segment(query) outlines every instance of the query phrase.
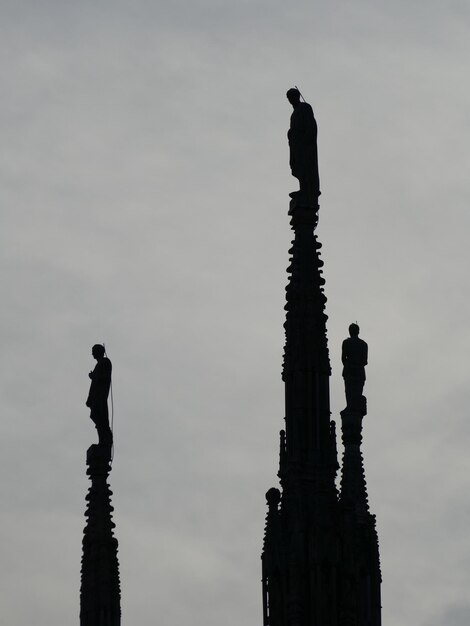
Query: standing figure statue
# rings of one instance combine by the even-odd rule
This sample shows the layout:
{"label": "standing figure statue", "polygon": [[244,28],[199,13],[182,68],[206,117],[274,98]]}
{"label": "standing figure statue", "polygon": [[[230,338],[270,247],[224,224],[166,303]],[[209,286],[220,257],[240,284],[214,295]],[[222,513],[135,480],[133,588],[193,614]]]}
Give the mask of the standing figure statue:
{"label": "standing figure statue", "polygon": [[366,379],[365,368],[368,362],[368,346],[366,342],[359,338],[359,327],[356,323],[352,323],[349,327],[349,332],[350,336],[343,341],[342,348],[343,378],[344,378],[347,408],[353,410],[361,410],[365,403],[362,397],[363,388]]}
{"label": "standing figure statue", "polygon": [[91,381],[90,389],[86,403],[86,406],[90,408],[90,417],[96,427],[99,439],[99,443],[111,447],[113,440],[112,432],[109,425],[108,405],[107,401],[111,384],[112,363],[105,355],[105,349],[103,345],[97,344],[92,347],[92,355],[97,362],[93,371],[88,374]]}
{"label": "standing figure statue", "polygon": [[300,100],[301,96],[300,91],[296,88],[290,88],[286,94],[287,98],[292,105],[294,109],[290,119],[290,127],[288,133],[288,139],[290,151],[290,164],[292,175],[298,179],[300,188],[298,192],[290,193],[291,197],[308,206],[317,206],[320,193],[320,188],[318,168],[317,139],[317,126],[312,108],[309,104]]}

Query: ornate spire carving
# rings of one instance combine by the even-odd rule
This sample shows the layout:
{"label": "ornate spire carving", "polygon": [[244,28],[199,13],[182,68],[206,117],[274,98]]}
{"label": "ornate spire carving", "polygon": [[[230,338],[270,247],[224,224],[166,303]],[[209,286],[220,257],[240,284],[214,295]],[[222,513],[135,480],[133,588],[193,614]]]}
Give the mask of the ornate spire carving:
{"label": "ornate spire carving", "polygon": [[[330,365],[327,345],[324,282],[322,274],[323,263],[319,254],[321,247],[314,232],[318,221],[318,206],[302,206],[298,196],[291,201],[290,214],[294,237],[290,251],[289,280],[286,290],[286,308],[284,365],[282,376],[285,386],[286,429],[280,433],[280,455],[279,476],[282,488],[282,499],[278,496],[275,509],[270,498],[262,560],[263,568],[264,626],[308,626],[326,623],[335,624],[336,606],[325,599],[336,597],[335,561],[341,547],[333,526],[337,504],[335,477],[337,469],[336,441],[334,423],[330,421],[329,390]],[[274,494],[278,490],[270,490],[267,495]]]}
{"label": "ornate spire carving", "polygon": [[80,626],[120,626],[121,621],[119,568],[118,559],[118,542],[114,535],[115,524],[112,519],[113,508],[111,502],[112,493],[107,482],[111,467],[113,437],[109,425],[107,399],[111,384],[111,363],[105,354],[104,346],[97,344],[92,348],[92,354],[98,363],[95,368],[89,375],[91,382],[90,390],[86,404],[90,409],[90,416],[98,431],[99,443],[91,446],[87,452],[87,474],[92,482],[86,497],[87,505],[85,516],[87,520],[83,535],[82,548],[80,602]]}
{"label": "ornate spire carving", "polygon": [[363,419],[367,413],[367,400],[362,394],[365,378],[365,367],[368,353],[367,344],[359,338],[359,327],[355,324],[350,324],[350,337],[343,342],[342,356],[347,406],[341,413],[342,427],[342,439],[344,447],[339,503],[343,541],[342,546],[342,558],[343,564],[341,618],[344,623],[380,625],[381,619],[380,587],[381,581],[379,550],[375,516],[369,512],[368,498],[363,459],[361,448]]}
{"label": "ornate spire carving", "polygon": [[107,481],[111,468],[109,450],[106,446],[94,444],[90,447],[87,453],[88,474],[91,484],[86,499],[88,503],[85,515],[87,521],[84,531],[82,546],[81,586],[80,599],[80,626],[119,626],[121,622],[119,566],[117,554],[118,550],[118,542],[113,533],[115,525],[112,519],[111,491]]}
{"label": "ornate spire carving", "polygon": [[286,428],[287,460],[310,464],[325,463],[330,451],[329,431],[330,427],[329,386],[330,367],[326,331],[327,316],[325,312],[326,298],[324,291],[325,280],[322,275],[323,262],[320,257],[321,246],[314,232],[318,219],[318,207],[301,207],[294,198],[291,202],[291,226],[294,231],[294,237],[290,251],[289,280],[286,289],[286,306],[284,363],[282,376],[286,391]]}
{"label": "ornate spire carving", "polygon": [[[288,98],[295,108],[289,134],[292,173],[299,179],[300,190],[291,194],[289,213],[294,236],[290,251],[289,279],[286,291],[285,345],[282,377],[285,387],[285,429],[280,432],[279,475],[282,493],[273,488],[267,492],[268,508],[262,557],[263,579],[263,626],[380,626],[380,574],[375,518],[369,513],[360,445],[360,429],[365,401],[362,396],[364,359],[358,361],[355,350],[360,343],[348,342],[344,354],[349,407],[342,413],[343,439],[345,446],[340,498],[334,481],[338,470],[335,423],[330,420],[329,386],[330,368],[326,328],[326,300],[319,243],[315,233],[318,220],[318,200],[319,190],[317,162],[308,160],[316,151],[316,123],[313,132],[311,106],[300,102],[299,90],[289,90]],[[310,135],[303,141],[302,131]]]}

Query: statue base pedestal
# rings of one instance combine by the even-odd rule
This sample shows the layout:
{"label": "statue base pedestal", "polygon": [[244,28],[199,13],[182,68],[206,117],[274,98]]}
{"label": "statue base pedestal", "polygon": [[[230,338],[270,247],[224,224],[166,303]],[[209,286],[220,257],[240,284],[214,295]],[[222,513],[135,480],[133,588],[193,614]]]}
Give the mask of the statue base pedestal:
{"label": "statue base pedestal", "polygon": [[311,195],[299,190],[300,191],[291,192],[289,195],[291,199],[289,205],[289,209],[288,214],[291,215],[295,209],[299,208],[312,211],[318,212],[319,207],[318,198],[320,196],[314,197]]}

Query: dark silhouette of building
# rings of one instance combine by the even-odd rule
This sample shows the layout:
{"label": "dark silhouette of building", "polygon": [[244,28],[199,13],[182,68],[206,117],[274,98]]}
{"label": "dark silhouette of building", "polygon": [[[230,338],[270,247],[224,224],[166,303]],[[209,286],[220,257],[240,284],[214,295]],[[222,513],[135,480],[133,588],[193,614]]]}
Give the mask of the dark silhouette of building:
{"label": "dark silhouette of building", "polygon": [[341,414],[344,451],[339,494],[334,480],[338,469],[335,422],[330,420],[329,388],[330,366],[327,342],[323,266],[319,253],[321,246],[315,234],[318,217],[318,204],[305,202],[305,197],[295,193],[291,201],[290,212],[294,238],[290,252],[289,280],[286,290],[285,352],[282,377],[285,385],[285,429],[280,432],[279,476],[281,489],[271,488],[266,495],[268,507],[262,556],[263,626],[379,626],[381,622],[380,584],[381,576],[375,518],[369,511],[367,491],[360,445],[362,440],[362,420],[366,413],[366,399],[351,401]]}
{"label": "dark silhouette of building", "polygon": [[[112,437],[108,422],[107,397],[111,380],[111,364],[104,363],[105,374],[101,377],[99,365],[103,366],[104,350],[94,371],[99,373],[91,381],[103,385],[103,390],[94,391],[99,398],[100,407],[98,408],[88,400],[87,404],[95,414],[95,421],[101,442],[90,446],[87,452],[87,474],[92,481],[86,499],[88,504],[85,515],[87,521],[84,531],[82,547],[80,606],[80,626],[120,626],[121,620],[119,567],[117,554],[118,550],[118,542],[113,533],[115,526],[112,517],[111,491],[107,481],[111,468]],[[101,397],[105,393],[105,400]]]}

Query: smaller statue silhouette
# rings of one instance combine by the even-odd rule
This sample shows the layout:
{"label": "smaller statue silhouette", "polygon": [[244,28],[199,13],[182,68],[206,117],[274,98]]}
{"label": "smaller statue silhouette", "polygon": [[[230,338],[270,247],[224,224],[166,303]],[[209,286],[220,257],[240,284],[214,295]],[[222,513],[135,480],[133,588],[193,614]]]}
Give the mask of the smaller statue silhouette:
{"label": "smaller statue silhouette", "polygon": [[111,446],[113,438],[109,424],[108,405],[107,401],[111,384],[112,363],[105,354],[105,349],[103,345],[95,344],[92,348],[92,355],[97,361],[96,365],[93,371],[88,374],[91,381],[90,389],[86,403],[86,406],[90,408],[90,417],[97,429],[100,444]]}
{"label": "smaller statue silhouette", "polygon": [[342,348],[343,378],[344,378],[347,407],[352,410],[361,410],[365,403],[362,394],[366,378],[365,371],[365,367],[368,362],[368,346],[366,342],[359,338],[359,327],[356,323],[352,323],[349,327],[349,332],[350,336],[343,341]]}
{"label": "smaller statue silhouette", "polygon": [[290,119],[290,127],[288,133],[288,139],[290,151],[290,164],[292,175],[299,180],[299,191],[290,194],[293,199],[310,207],[318,205],[318,197],[321,193],[320,188],[318,168],[317,139],[317,124],[310,104],[301,101],[300,91],[296,88],[290,88],[286,94],[287,98],[292,105],[294,109]]}

